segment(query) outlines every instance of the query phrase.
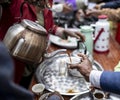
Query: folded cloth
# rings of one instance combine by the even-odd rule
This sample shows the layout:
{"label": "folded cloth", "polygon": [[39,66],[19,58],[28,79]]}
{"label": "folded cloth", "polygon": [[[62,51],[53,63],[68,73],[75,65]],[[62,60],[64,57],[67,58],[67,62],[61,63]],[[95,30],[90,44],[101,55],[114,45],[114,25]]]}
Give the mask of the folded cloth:
{"label": "folded cloth", "polygon": [[120,71],[120,60],[119,63],[114,67],[114,71]]}

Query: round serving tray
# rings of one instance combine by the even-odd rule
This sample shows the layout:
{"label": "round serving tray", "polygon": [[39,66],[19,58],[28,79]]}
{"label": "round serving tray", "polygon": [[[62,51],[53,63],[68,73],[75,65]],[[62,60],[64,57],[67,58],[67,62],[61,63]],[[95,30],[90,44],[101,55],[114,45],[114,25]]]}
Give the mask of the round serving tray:
{"label": "round serving tray", "polygon": [[[55,55],[57,56],[50,58],[52,59],[47,59],[42,62],[38,67],[36,71],[36,75],[37,81],[44,84],[46,89],[49,91],[53,92],[54,91],[58,91],[61,95],[65,95],[69,96],[81,94],[86,93],[84,92],[89,91],[89,86],[83,77],[76,77],[69,74],[68,71],[63,75],[60,74],[60,70],[59,69],[64,66],[62,62],[61,64],[61,61],[65,61],[68,57],[68,55],[66,54],[58,54],[60,55]],[[93,64],[93,69],[98,70],[103,70],[102,66],[97,62],[95,60]]]}

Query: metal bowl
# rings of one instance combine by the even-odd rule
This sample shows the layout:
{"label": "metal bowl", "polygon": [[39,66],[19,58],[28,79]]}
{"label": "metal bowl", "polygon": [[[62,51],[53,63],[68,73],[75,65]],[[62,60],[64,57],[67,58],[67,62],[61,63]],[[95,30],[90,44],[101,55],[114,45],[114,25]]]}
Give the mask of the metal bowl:
{"label": "metal bowl", "polygon": [[[46,93],[42,95],[39,99],[40,100],[47,100],[48,96],[52,93]],[[62,99],[63,100],[64,100],[63,96]]]}

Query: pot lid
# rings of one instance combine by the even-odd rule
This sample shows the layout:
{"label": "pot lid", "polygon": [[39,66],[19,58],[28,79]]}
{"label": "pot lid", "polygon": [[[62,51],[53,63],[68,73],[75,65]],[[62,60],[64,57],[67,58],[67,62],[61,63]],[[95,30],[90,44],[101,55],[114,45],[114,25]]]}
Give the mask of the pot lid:
{"label": "pot lid", "polygon": [[36,32],[40,34],[47,35],[47,32],[45,28],[38,24],[32,21],[27,19],[23,19],[21,23],[24,27]]}
{"label": "pot lid", "polygon": [[85,26],[80,26],[80,30],[83,32],[93,32],[94,30],[91,26],[83,25]]}

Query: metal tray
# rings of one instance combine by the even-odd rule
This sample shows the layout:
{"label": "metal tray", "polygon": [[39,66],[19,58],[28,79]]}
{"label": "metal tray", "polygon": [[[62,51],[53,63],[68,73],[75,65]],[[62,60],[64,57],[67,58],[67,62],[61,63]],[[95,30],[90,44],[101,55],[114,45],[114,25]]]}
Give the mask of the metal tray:
{"label": "metal tray", "polygon": [[[50,94],[52,93],[46,93],[42,95],[39,99],[40,100],[47,100],[47,99],[49,95]],[[64,100],[63,96],[62,99],[63,100]]]}
{"label": "metal tray", "polygon": [[70,100],[94,100],[93,97],[92,93],[90,92],[85,92],[87,93],[77,95],[71,98]]}
{"label": "metal tray", "polygon": [[[54,58],[44,60],[38,67],[36,71],[36,77],[38,81],[39,82],[45,84],[46,89],[52,92],[55,91],[61,92],[60,93],[60,94],[69,96],[81,94],[86,93],[84,92],[89,91],[89,86],[83,77],[79,78],[80,77],[71,76],[71,75],[67,73],[64,75],[60,75],[59,68],[60,66],[61,68],[61,60],[64,61],[67,57],[68,59],[68,55],[66,54],[60,54],[53,57]],[[93,66],[94,69],[99,70],[103,70],[102,66],[98,63],[99,62],[94,61]]]}

